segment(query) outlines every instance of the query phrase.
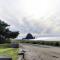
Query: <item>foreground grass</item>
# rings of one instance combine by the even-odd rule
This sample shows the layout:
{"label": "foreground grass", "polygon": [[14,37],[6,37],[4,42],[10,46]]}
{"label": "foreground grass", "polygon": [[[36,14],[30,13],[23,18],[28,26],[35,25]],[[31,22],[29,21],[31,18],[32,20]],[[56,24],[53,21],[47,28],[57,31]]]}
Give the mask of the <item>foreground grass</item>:
{"label": "foreground grass", "polygon": [[18,53],[18,48],[0,48],[0,55],[4,55],[12,57],[12,60],[17,60],[18,56],[17,57]]}

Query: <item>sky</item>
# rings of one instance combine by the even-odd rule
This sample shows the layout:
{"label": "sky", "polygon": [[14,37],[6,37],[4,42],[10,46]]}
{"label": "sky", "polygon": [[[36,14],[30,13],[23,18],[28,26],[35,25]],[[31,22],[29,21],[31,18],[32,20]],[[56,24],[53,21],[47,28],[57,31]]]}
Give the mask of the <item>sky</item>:
{"label": "sky", "polygon": [[44,36],[48,35],[46,36],[53,36],[51,35],[58,36],[59,35],[60,37],[60,0],[0,0],[0,18],[1,20],[6,22],[6,23],[10,24],[10,28],[9,26],[10,30],[15,31],[19,31],[21,34],[22,35],[26,33],[31,33],[36,34],[40,36],[43,35]]}

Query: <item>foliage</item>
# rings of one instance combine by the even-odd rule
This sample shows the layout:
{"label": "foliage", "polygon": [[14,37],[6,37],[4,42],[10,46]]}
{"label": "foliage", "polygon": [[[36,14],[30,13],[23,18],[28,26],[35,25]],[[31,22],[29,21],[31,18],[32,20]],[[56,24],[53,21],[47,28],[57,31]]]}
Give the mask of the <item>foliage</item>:
{"label": "foliage", "polygon": [[43,40],[38,41],[28,40],[20,40],[20,43],[26,43],[35,44],[44,45],[55,46],[60,46],[60,41],[41,41]]}
{"label": "foliage", "polygon": [[[17,31],[18,32],[14,31],[16,32],[11,31],[6,27],[10,26],[6,23],[0,20],[0,45],[1,43],[10,42],[10,37],[11,38],[16,38],[18,36],[19,32]],[[8,39],[9,41],[7,41]]]}

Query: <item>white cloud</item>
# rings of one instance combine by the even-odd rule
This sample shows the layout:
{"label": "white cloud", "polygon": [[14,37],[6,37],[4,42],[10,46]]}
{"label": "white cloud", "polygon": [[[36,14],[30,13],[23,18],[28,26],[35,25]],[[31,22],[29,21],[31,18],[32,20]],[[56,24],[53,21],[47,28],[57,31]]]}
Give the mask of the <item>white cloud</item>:
{"label": "white cloud", "polygon": [[18,30],[22,33],[26,33],[30,32],[34,33],[47,34],[60,34],[60,0],[0,0],[0,18],[12,26],[9,28],[12,30]]}

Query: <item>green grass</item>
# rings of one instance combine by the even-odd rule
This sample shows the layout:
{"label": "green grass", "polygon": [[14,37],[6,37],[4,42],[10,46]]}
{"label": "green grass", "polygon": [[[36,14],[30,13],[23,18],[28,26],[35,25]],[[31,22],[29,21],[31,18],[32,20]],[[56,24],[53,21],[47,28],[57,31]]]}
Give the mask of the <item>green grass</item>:
{"label": "green grass", "polygon": [[0,48],[9,48],[10,46],[10,44],[6,43],[4,44],[0,44]]}
{"label": "green grass", "polygon": [[0,55],[4,55],[12,57],[12,60],[17,60],[18,56],[18,48],[0,48]]}

